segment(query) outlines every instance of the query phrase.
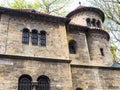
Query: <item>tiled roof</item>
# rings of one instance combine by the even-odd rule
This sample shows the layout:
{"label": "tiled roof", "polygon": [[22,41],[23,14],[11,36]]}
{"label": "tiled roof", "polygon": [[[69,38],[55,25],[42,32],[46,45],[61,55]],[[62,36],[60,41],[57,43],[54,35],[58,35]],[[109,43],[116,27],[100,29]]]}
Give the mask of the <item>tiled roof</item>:
{"label": "tiled roof", "polygon": [[20,15],[24,15],[22,16],[27,15],[29,17],[34,16],[40,18],[44,17],[49,18],[51,18],[53,22],[53,20],[54,20],[58,22],[67,22],[68,19],[63,17],[55,16],[44,13],[33,10],[27,9],[14,9],[2,7],[0,7],[0,13],[4,13],[14,15],[12,14]]}

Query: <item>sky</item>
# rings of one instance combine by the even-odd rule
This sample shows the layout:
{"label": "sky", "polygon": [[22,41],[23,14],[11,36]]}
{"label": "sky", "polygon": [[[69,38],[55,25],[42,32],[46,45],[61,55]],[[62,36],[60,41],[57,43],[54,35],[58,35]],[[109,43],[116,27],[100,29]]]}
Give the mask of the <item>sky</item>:
{"label": "sky", "polygon": [[[74,9],[80,5],[79,2],[81,2],[81,5],[87,5],[89,3],[85,0],[72,0],[71,6],[71,10],[73,10]],[[1,3],[3,3],[7,0],[0,0]],[[31,1],[31,2],[35,0],[24,0],[27,1]],[[14,0],[8,0],[12,2]]]}

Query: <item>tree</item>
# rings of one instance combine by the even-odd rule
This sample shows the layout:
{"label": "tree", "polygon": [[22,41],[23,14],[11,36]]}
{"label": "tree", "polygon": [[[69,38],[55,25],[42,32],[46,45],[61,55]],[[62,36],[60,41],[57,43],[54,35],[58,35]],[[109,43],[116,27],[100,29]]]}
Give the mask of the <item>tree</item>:
{"label": "tree", "polygon": [[94,6],[99,8],[103,10],[101,11],[104,11],[106,17],[105,26],[104,26],[106,31],[108,31],[111,37],[111,41],[110,42],[112,46],[116,47],[116,56],[114,51],[114,53],[112,53],[114,57],[113,57],[116,62],[116,57],[118,62],[118,58],[120,61],[120,36],[119,38],[120,34],[120,28],[119,30],[120,26],[120,0],[88,0],[88,2],[89,2]]}
{"label": "tree", "polygon": [[46,13],[50,14],[57,15],[61,16],[62,14],[62,16],[66,14],[68,11],[69,13],[68,7],[66,6],[70,5],[71,0],[31,0],[33,1],[29,0],[12,0],[14,1],[9,0],[5,0],[1,5],[2,6],[4,6],[16,9],[32,9],[40,11]]}

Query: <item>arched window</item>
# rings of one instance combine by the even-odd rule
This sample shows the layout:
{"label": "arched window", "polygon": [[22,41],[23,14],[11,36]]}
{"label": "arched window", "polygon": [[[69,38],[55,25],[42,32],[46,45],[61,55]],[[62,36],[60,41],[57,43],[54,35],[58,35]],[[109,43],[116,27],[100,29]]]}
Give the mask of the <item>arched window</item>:
{"label": "arched window", "polygon": [[75,41],[74,40],[70,40],[72,41],[69,41],[69,50],[70,54],[76,54],[77,45]]}
{"label": "arched window", "polygon": [[29,29],[25,28],[24,30],[23,28],[22,39],[22,43],[27,44],[29,44]]}
{"label": "arched window", "polygon": [[84,90],[82,88],[78,88],[75,90]]}
{"label": "arched window", "polygon": [[38,85],[36,89],[37,90],[50,90],[50,81],[48,77],[43,75],[39,77],[37,81],[38,81]]}
{"label": "arched window", "polygon": [[87,18],[86,20],[87,26],[91,26],[90,18]]}
{"label": "arched window", "polygon": [[32,90],[32,78],[28,75],[22,75],[19,79],[18,86],[18,90]]}
{"label": "arched window", "polygon": [[40,45],[42,46],[46,46],[46,32],[45,31],[41,31],[40,34]]}
{"label": "arched window", "polygon": [[32,44],[34,45],[38,45],[38,31],[36,30],[32,30]]}
{"label": "arched window", "polygon": [[96,20],[94,19],[92,19],[92,26],[95,27],[96,25]]}
{"label": "arched window", "polygon": [[99,20],[97,22],[97,27],[101,28],[101,24]]}

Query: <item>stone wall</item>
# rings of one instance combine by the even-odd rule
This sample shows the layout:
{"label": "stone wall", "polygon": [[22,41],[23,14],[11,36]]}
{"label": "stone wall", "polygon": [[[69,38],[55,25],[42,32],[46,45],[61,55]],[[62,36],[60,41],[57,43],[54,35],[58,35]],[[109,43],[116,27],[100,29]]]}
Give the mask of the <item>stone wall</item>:
{"label": "stone wall", "polygon": [[[71,17],[71,19],[70,23],[72,24],[73,23],[77,25],[86,26],[87,26],[86,19],[89,18],[92,20],[93,18],[100,21],[102,25],[102,23],[101,18],[99,14],[94,12],[88,11],[85,11],[81,12],[77,14],[75,14],[75,15]],[[102,26],[102,28],[103,28],[103,27]]]}
{"label": "stone wall", "polygon": [[[31,60],[29,57],[24,59],[22,57],[18,57],[18,55],[16,59],[14,58],[9,59],[7,58],[0,58],[0,90],[18,90],[18,80],[20,76],[26,74],[31,76],[33,80],[33,81],[37,81],[38,77],[42,75],[43,75],[47,76],[50,80],[50,90],[72,90],[72,85],[71,74],[70,70],[71,71],[69,63],[64,61],[62,62],[56,62],[56,59],[55,61],[46,59],[37,58],[37,61],[35,58],[31,58]],[[33,90],[35,90],[35,87],[33,87]],[[58,61],[60,61],[59,59]]]}
{"label": "stone wall", "polygon": [[85,30],[77,29],[79,30],[75,29],[71,29],[67,31],[68,44],[70,40],[75,40],[77,44],[76,49],[76,54],[69,54],[71,60],[72,60],[71,64],[86,65],[84,64],[89,65],[89,61],[90,61],[88,48],[86,39],[86,35],[84,31]]}
{"label": "stone wall", "polygon": [[[22,56],[28,56],[43,57],[65,59],[69,59],[68,48],[67,44],[67,40],[66,31],[64,23],[55,23],[48,21],[47,21],[40,19],[30,18],[23,16],[7,15],[3,14],[1,18],[0,27],[0,49],[1,49],[0,53],[3,54],[17,55]],[[24,28],[28,28],[30,31],[30,32],[34,29],[38,30],[38,33],[43,30],[47,32],[46,41],[47,39],[46,44],[47,44],[46,47],[42,47],[39,45],[32,45],[31,42],[31,35],[30,38],[29,45],[22,44],[22,31]]]}
{"label": "stone wall", "polygon": [[[109,42],[108,38],[109,38],[107,33],[103,32],[105,31],[96,30],[98,31],[94,30],[89,30],[87,37],[88,46],[89,50],[90,58],[91,61],[90,61],[92,65],[101,66],[112,66],[113,62],[112,60],[112,56],[110,50]],[[102,54],[100,50],[102,47],[103,50],[103,54],[105,55],[100,55]]]}
{"label": "stone wall", "polygon": [[84,90],[120,90],[120,84],[119,86],[120,80],[120,69],[111,68],[105,67],[99,67],[83,66],[72,66],[72,78],[73,86],[73,90],[76,90],[76,88],[82,88]]}

